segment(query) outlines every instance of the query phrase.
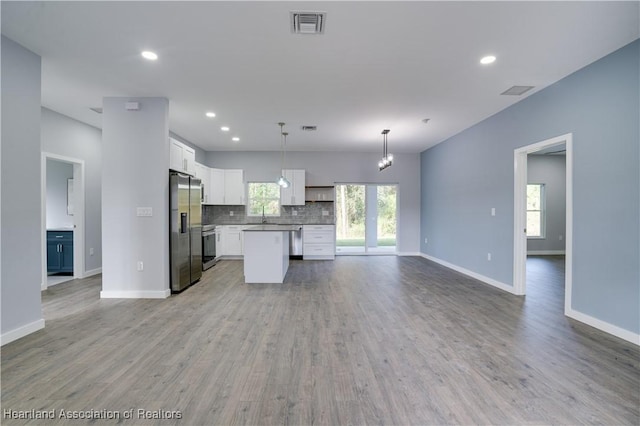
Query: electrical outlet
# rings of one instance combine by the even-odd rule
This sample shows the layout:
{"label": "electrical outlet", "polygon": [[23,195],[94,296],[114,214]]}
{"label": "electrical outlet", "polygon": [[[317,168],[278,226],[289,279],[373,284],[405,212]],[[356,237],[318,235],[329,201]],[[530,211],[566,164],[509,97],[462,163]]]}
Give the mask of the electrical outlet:
{"label": "electrical outlet", "polygon": [[144,268],[143,261],[138,261],[137,264],[137,270],[139,271],[143,271]]}
{"label": "electrical outlet", "polygon": [[559,240],[562,241],[563,240],[563,236],[561,233],[559,236]]}
{"label": "electrical outlet", "polygon": [[232,211],[229,212],[230,216],[234,216],[234,212]]}
{"label": "electrical outlet", "polygon": [[90,248],[89,251],[90,256],[93,256],[94,254],[94,248]]}
{"label": "electrical outlet", "polygon": [[491,253],[488,253],[487,256],[487,260],[490,261],[492,260],[492,256]]}
{"label": "electrical outlet", "polygon": [[322,210],[322,216],[327,216],[329,215],[329,211],[327,210]]}
{"label": "electrical outlet", "polygon": [[425,237],[424,242],[424,244],[427,244],[428,242],[428,238]]}
{"label": "electrical outlet", "polygon": [[299,213],[295,210],[292,210],[292,216],[297,216],[298,214]]}
{"label": "electrical outlet", "polygon": [[491,216],[495,216],[496,214],[496,210],[495,208],[491,208]]}

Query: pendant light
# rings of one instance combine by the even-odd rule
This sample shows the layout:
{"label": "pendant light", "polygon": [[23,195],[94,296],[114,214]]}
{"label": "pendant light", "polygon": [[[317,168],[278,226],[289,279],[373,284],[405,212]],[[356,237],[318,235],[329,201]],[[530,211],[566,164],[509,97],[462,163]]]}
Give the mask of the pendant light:
{"label": "pendant light", "polygon": [[393,154],[388,153],[388,143],[387,136],[390,131],[389,129],[382,130],[383,140],[383,154],[382,159],[378,162],[379,172],[391,166],[393,162]]}
{"label": "pendant light", "polygon": [[288,135],[288,133],[283,131],[283,128],[285,124],[284,122],[279,122],[278,125],[280,126],[281,146],[281,158],[282,162],[281,166],[282,172],[276,183],[283,188],[287,188],[290,186],[290,182],[286,178],[284,175],[285,161],[286,138]]}

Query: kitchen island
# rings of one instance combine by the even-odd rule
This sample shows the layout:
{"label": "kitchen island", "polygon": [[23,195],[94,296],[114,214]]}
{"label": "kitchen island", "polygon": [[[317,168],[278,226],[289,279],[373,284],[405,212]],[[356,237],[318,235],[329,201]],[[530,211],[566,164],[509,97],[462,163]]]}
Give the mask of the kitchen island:
{"label": "kitchen island", "polygon": [[244,229],[244,274],[246,283],[283,283],[289,264],[289,237],[291,231],[296,231],[301,229],[301,225],[276,225],[268,224],[266,225],[257,225]]}

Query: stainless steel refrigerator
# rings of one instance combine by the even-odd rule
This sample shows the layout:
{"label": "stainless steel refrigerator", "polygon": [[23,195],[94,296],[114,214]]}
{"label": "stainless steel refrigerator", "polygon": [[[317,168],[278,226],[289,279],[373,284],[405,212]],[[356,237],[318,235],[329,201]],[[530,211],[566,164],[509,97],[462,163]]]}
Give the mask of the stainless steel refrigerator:
{"label": "stainless steel refrigerator", "polygon": [[170,172],[170,282],[172,292],[178,292],[183,290],[200,279],[202,274],[202,249],[201,194],[201,181],[187,175],[174,172]]}

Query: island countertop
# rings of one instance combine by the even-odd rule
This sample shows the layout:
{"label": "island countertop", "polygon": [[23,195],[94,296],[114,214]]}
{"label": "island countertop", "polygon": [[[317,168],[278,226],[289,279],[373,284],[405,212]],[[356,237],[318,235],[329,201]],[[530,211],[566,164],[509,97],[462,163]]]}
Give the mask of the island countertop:
{"label": "island countertop", "polygon": [[274,231],[278,232],[299,231],[302,229],[302,225],[290,225],[268,224],[264,224],[262,225],[257,225],[249,227],[243,230],[244,232],[251,231]]}

